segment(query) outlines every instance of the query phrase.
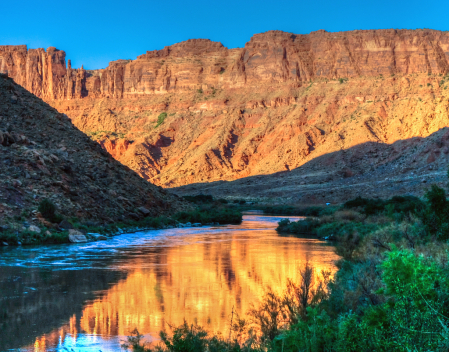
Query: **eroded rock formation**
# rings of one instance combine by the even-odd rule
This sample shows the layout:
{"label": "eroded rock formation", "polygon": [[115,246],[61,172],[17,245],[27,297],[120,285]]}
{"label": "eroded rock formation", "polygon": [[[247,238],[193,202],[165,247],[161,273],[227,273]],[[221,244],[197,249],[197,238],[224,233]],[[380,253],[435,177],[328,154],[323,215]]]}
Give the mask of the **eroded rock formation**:
{"label": "eroded rock formation", "polygon": [[46,49],[28,49],[24,46],[0,46],[0,70],[9,74],[14,80],[38,96],[51,99],[68,99],[85,97],[115,97],[184,91],[203,87],[232,88],[268,83],[303,82],[321,78],[331,79],[335,78],[418,73],[445,73],[449,71],[449,33],[432,30],[371,30],[331,33],[322,30],[305,35],[298,35],[277,31],[273,31],[254,35],[244,48],[227,49],[220,43],[204,39],[196,39],[172,45],[161,50],[150,51],[134,60],[120,60],[111,62],[107,69],[87,71],[82,68],[75,70],[65,64],[65,53],[52,47]]}
{"label": "eroded rock formation", "polygon": [[[96,140],[115,158],[139,173],[144,178],[165,187],[176,187],[192,183],[234,179],[295,169],[323,155],[344,150],[369,142],[388,144],[415,137],[427,137],[448,125],[449,47],[449,33],[431,30],[372,30],[334,33],[319,31],[303,35],[275,31],[254,35],[244,48],[228,49],[219,43],[201,39],[187,41],[141,55],[135,60],[112,61],[106,69],[90,71],[65,67],[65,54],[55,49],[27,51],[25,47],[0,47],[0,67],[19,83],[70,117],[75,125]],[[343,158],[341,163],[327,166],[333,178],[346,174],[359,174],[367,168],[355,166]],[[444,153],[434,154],[429,163],[437,162]],[[371,166],[381,165],[383,159],[379,156]],[[321,182],[332,179],[327,176]]]}

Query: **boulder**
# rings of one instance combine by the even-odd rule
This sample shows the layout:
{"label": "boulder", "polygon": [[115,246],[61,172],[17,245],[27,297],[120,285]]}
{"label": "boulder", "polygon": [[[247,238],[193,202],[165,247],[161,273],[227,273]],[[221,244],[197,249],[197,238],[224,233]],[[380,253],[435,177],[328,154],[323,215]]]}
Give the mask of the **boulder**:
{"label": "boulder", "polygon": [[41,229],[38,226],[32,225],[28,227],[28,229],[30,232],[41,233]]}
{"label": "boulder", "polygon": [[138,210],[140,212],[144,215],[146,216],[150,215],[150,211],[144,207],[142,206],[143,207],[139,207]]}
{"label": "boulder", "polygon": [[69,242],[74,243],[82,243],[87,242],[87,239],[85,235],[81,232],[77,230],[73,229],[69,229]]}
{"label": "boulder", "polygon": [[199,227],[203,225],[200,223],[195,223],[193,224],[192,225],[192,226],[197,227]]}
{"label": "boulder", "polygon": [[88,235],[89,235],[94,238],[94,239],[98,241],[101,240],[105,240],[109,239],[105,236],[97,233],[88,233]]}

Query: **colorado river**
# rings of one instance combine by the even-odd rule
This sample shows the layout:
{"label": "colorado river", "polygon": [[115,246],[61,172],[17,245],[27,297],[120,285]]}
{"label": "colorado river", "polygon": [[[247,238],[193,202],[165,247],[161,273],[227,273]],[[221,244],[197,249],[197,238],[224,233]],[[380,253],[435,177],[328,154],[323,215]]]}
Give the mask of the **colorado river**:
{"label": "colorado river", "polygon": [[169,324],[179,325],[185,320],[190,323],[197,323],[209,331],[229,333],[229,321],[233,310],[243,316],[252,303],[257,303],[268,285],[280,293],[284,290],[288,278],[299,281],[298,268],[308,260],[317,270],[328,269],[335,271],[334,263],[337,258],[332,246],[317,239],[278,235],[274,229],[281,217],[246,214],[241,225],[163,230],[121,235],[107,241],[73,245],[62,245],[4,248],[0,248],[0,351],[96,351],[120,351],[120,344],[135,327],[150,340],[158,337],[158,332]]}

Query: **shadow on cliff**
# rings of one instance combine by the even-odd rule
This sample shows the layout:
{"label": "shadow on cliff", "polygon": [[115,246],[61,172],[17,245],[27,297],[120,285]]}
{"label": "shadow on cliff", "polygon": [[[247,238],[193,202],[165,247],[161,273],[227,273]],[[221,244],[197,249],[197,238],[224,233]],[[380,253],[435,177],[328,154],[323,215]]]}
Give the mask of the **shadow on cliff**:
{"label": "shadow on cliff", "polygon": [[[389,178],[407,178],[414,179],[416,183],[401,191],[399,186],[397,194],[414,192],[413,187],[419,192],[426,184],[441,181],[437,176],[445,177],[447,166],[449,162],[449,128],[445,127],[426,137],[415,137],[397,141],[391,144],[379,142],[366,142],[347,149],[337,151],[317,156],[304,164],[289,171],[276,172],[272,174],[251,176],[231,181],[216,181],[208,183],[198,183],[174,188],[170,190],[180,195],[204,193],[217,196],[248,197],[266,196],[271,197],[287,196],[289,192],[296,192],[300,195],[314,190],[314,186],[331,186],[356,184],[362,182],[375,182],[384,181]],[[350,198],[358,195],[356,189],[344,198]],[[382,196],[380,190],[372,190],[378,193]]]}

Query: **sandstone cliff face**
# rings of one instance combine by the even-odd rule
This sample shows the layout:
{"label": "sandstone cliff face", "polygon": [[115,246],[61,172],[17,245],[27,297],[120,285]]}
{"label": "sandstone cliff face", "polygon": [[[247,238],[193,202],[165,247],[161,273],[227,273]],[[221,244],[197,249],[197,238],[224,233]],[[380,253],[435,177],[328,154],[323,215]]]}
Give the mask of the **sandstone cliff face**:
{"label": "sandstone cliff face", "polygon": [[[448,125],[449,33],[430,30],[374,30],[336,33],[319,31],[304,36],[275,31],[254,35],[244,48],[229,50],[218,43],[207,40],[191,40],[142,55],[135,60],[112,61],[106,69],[92,71],[65,69],[61,63],[62,52],[38,49],[37,69],[20,69],[20,63],[34,52],[23,47],[0,47],[1,65],[18,82],[31,91],[44,97],[53,106],[70,117],[75,125],[96,140],[115,158],[139,173],[144,178],[164,187],[175,187],[193,183],[226,180],[293,170],[322,156],[372,142],[386,144],[415,137],[427,137]],[[321,182],[337,179],[343,174],[362,174],[367,167],[344,158],[327,166],[329,174]],[[385,158],[378,153],[378,157],[371,160],[369,167],[380,167]],[[52,86],[48,74],[49,64],[60,69],[52,74]],[[167,115],[162,124],[156,123],[161,112]],[[430,158],[427,154],[426,160],[437,160],[444,152]],[[45,82],[37,93],[39,79]]]}
{"label": "sandstone cliff face", "polygon": [[449,33],[431,30],[367,30],[350,32],[330,33],[319,31],[304,35],[273,31],[254,35],[244,48],[228,50],[220,43],[202,39],[190,40],[139,56],[136,60],[120,60],[111,62],[106,69],[87,72],[82,69],[74,70],[65,64],[65,53],[54,48],[29,50],[24,46],[0,46],[0,70],[9,74],[14,80],[38,96],[49,99],[68,99],[86,97],[118,97],[195,90],[203,87],[226,88],[249,86],[258,86],[265,83],[304,82],[320,78],[327,79],[349,77],[421,73],[441,74],[449,72]]}
{"label": "sandstone cliff face", "polygon": [[43,49],[29,49],[24,45],[18,46],[0,46],[0,73],[5,73],[16,82],[37,96],[47,100],[81,98],[87,95],[86,86],[86,73],[83,69],[75,70],[71,69],[70,60],[68,62],[68,67],[66,67],[65,52],[57,49],[53,47],[49,47],[46,51]]}

